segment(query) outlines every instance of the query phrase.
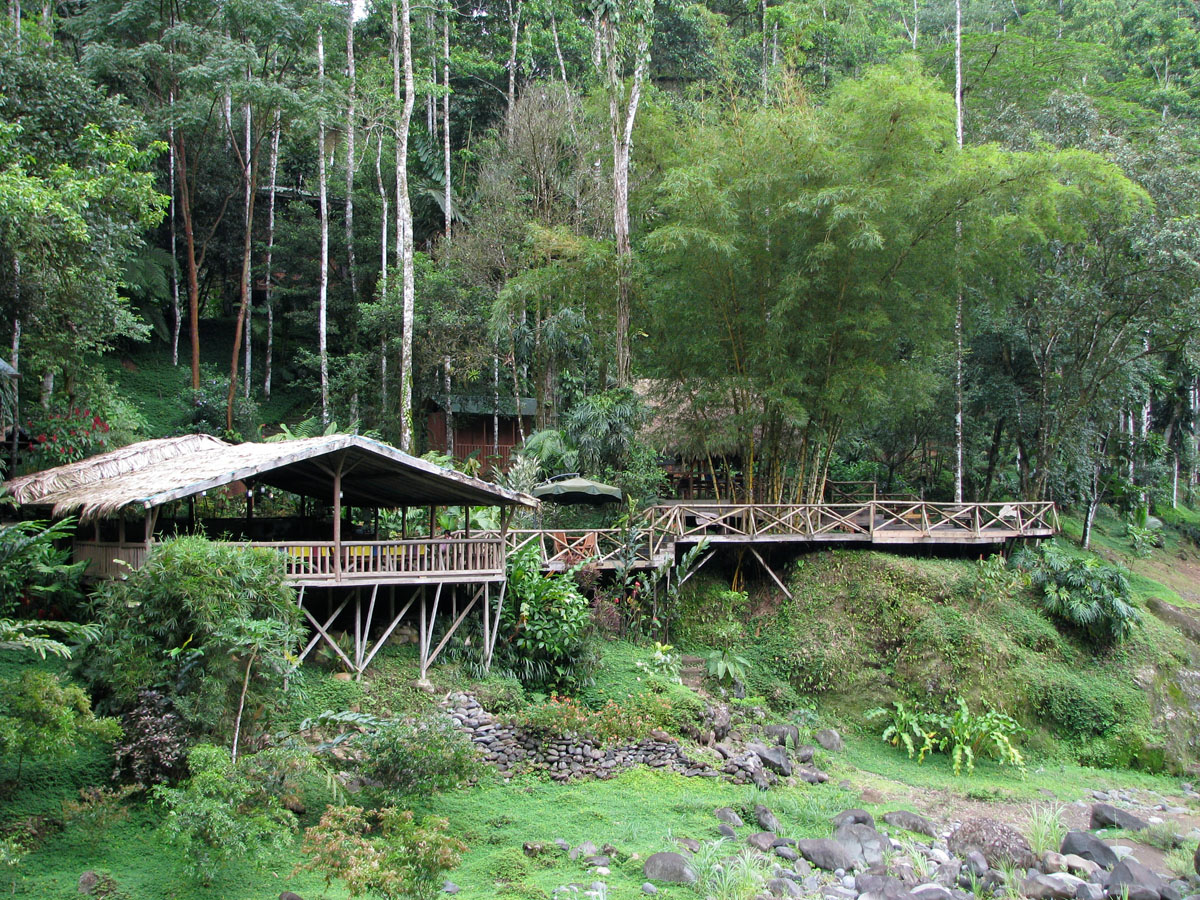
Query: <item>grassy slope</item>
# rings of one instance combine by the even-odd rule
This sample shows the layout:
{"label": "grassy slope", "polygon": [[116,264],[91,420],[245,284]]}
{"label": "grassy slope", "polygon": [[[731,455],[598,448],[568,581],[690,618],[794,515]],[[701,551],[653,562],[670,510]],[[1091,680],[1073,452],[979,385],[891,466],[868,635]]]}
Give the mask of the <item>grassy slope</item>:
{"label": "grassy slope", "polygon": [[[181,365],[171,366],[170,347],[159,342],[140,346],[118,357],[114,355],[104,359],[107,372],[122,394],[135,404],[147,422],[147,438],[178,433],[183,398],[191,387],[185,334],[181,347]],[[260,390],[253,392],[259,400],[259,419],[268,427],[282,422],[294,423],[307,416],[313,400],[310,390],[295,387],[282,378],[276,378],[270,401],[261,401]],[[232,323],[221,320],[203,320],[201,331],[202,363],[224,373],[227,382],[232,344]],[[256,386],[261,387],[261,372],[255,371]]]}

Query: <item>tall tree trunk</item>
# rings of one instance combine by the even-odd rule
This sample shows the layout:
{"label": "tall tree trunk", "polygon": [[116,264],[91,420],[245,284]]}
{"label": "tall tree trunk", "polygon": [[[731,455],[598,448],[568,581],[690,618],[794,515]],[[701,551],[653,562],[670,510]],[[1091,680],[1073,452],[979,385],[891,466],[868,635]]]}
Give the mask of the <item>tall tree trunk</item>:
{"label": "tall tree trunk", "polygon": [[[236,323],[226,408],[226,428],[232,431],[234,405],[238,381],[238,365],[244,328],[246,333],[247,349],[249,342],[249,315],[252,281],[252,239],[257,148],[252,146],[252,112],[250,104],[247,100],[243,107],[245,148],[238,153],[243,173],[243,202],[244,224],[242,254],[242,266],[240,278],[240,301]],[[249,355],[247,354],[247,372],[249,365]],[[237,146],[233,140],[235,151]]]}
{"label": "tall tree trunk", "polygon": [[347,3],[347,31],[346,50],[347,58],[348,98],[346,121],[346,170],[344,226],[347,251],[348,282],[351,304],[356,303],[357,289],[356,262],[354,236],[354,202],[353,198],[356,167],[356,133],[357,129],[356,88],[356,72],[354,38],[355,25],[354,20],[355,3]]}
{"label": "tall tree trunk", "polygon": [[181,131],[176,130],[175,134],[178,146],[176,158],[179,167],[181,215],[184,232],[187,267],[188,292],[189,331],[191,358],[191,375],[192,389],[198,392],[200,385],[199,311],[199,293],[198,264],[191,203],[191,190],[188,179],[186,144]]}
{"label": "tall tree trunk", "polygon": [[[964,445],[963,399],[963,291],[960,272],[958,276],[954,332],[955,340],[955,442],[954,499],[956,504],[963,503]],[[956,137],[959,150],[963,149],[963,115],[961,33],[961,0],[955,0],[955,81]],[[961,223],[956,221],[956,239],[961,239]],[[956,246],[956,269],[958,265],[959,246]]]}
{"label": "tall tree trunk", "polygon": [[517,64],[517,53],[519,40],[520,24],[523,11],[523,0],[507,0],[510,29],[510,51],[506,66],[508,73],[507,106],[506,131],[507,137],[511,140],[512,132],[512,114],[515,104]]}
{"label": "tall tree trunk", "polygon": [[452,189],[450,112],[450,12],[448,6],[444,11],[442,41],[443,69],[443,147],[445,227],[445,238],[448,245],[451,241],[453,212]]}
{"label": "tall tree trunk", "polygon": [[[320,252],[318,302],[318,332],[322,421],[326,426],[330,421],[327,329],[327,309],[329,250],[328,184],[326,158],[326,129],[323,113],[318,114],[318,166],[320,233]],[[323,28],[318,28],[318,71],[319,85],[322,92],[325,86],[325,63]]]}
{"label": "tall tree trunk", "polygon": [[[400,409],[401,415],[400,444],[404,453],[413,450],[413,427],[412,396],[413,382],[412,359],[414,308],[414,286],[412,217],[408,184],[407,159],[410,126],[414,105],[414,80],[412,50],[410,0],[401,0],[398,21],[396,0],[392,1],[393,51],[398,31],[403,66],[404,82],[403,104],[396,125],[397,212],[397,237],[402,279],[402,326],[400,364]],[[400,84],[396,67],[398,63],[393,54],[393,83],[395,99],[399,101]]]}
{"label": "tall tree trunk", "polygon": [[272,384],[274,316],[273,297],[273,252],[275,232],[275,218],[279,149],[281,126],[281,111],[277,108],[274,115],[269,165],[269,185],[268,228],[265,261],[265,302],[267,318],[267,331],[264,358],[264,397],[270,399]]}
{"label": "tall tree trunk", "polygon": [[445,400],[445,438],[446,454],[453,458],[455,453],[454,417],[452,403],[451,358],[447,355],[443,360],[443,388]]}
{"label": "tall tree trunk", "polygon": [[[244,397],[249,399],[251,392],[252,360],[253,285],[252,270],[252,238],[253,212],[256,199],[255,194],[257,187],[257,167],[255,163],[249,190],[250,196],[249,207],[246,211],[246,239],[244,247],[243,272],[243,302],[245,310],[243,339],[244,343],[243,380]],[[248,101],[245,106],[245,153],[249,156],[251,152],[252,131],[251,124],[251,108]],[[257,159],[257,150],[253,152]]]}
{"label": "tall tree trunk", "polygon": [[[492,421],[493,427],[492,454],[494,458],[499,457],[499,432],[498,434],[500,411],[499,375],[499,358],[498,349],[494,344],[493,349],[492,369],[493,383],[493,412]],[[518,417],[520,412],[518,408]]]}
{"label": "tall tree trunk", "polygon": [[[383,144],[383,131],[381,127],[378,141],[375,165],[377,184],[381,205],[380,269],[379,284],[379,292],[380,302],[386,302],[388,289],[388,233],[389,211],[388,194],[382,176],[381,163]],[[389,343],[384,329],[380,341],[380,422],[386,420],[388,405],[388,365]]]}
{"label": "tall tree trunk", "polygon": [[168,129],[170,208],[169,230],[172,265],[171,279],[173,318],[172,339],[172,366],[178,366],[179,358],[179,343],[182,326],[182,313],[180,304],[179,281],[178,277],[179,271],[177,252],[177,229],[176,225],[177,213],[175,143],[174,114],[175,98],[173,87],[169,93],[170,119]]}
{"label": "tall tree trunk", "polygon": [[[20,399],[19,379],[12,379],[12,426],[10,438],[10,475],[15,472],[19,449],[20,415],[19,403]],[[13,369],[19,371],[20,359],[20,348],[22,329],[21,320],[18,315],[14,320],[11,347],[10,364]],[[13,262],[14,288],[16,299],[19,304],[20,276],[20,262],[15,256]]]}
{"label": "tall tree trunk", "polygon": [[617,24],[609,14],[597,18],[597,31],[605,67],[604,72],[609,101],[610,132],[613,156],[613,208],[617,271],[616,348],[617,382],[623,385],[631,381],[631,354],[630,339],[632,279],[632,258],[629,217],[629,169],[633,130],[648,62],[651,32],[649,22],[639,22],[637,26],[634,69],[627,99],[620,74]]}

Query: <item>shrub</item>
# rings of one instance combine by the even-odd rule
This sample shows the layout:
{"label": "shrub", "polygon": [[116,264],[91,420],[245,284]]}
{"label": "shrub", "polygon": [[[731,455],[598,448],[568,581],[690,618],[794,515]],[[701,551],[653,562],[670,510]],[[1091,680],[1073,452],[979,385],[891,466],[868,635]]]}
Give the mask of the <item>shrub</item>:
{"label": "shrub", "polygon": [[295,819],[260,781],[247,777],[243,768],[234,763],[228,750],[213,745],[198,745],[189,753],[188,764],[193,775],[177,789],[160,785],[154,788],[154,795],[168,810],[161,831],[166,840],[180,850],[192,875],[207,885],[230,861],[258,857],[269,848],[281,849],[289,845],[296,826]]}
{"label": "shrub", "polygon": [[508,570],[510,602],[505,605],[501,626],[504,637],[497,647],[497,670],[513,673],[527,688],[539,690],[576,689],[589,685],[597,660],[595,652],[589,647],[592,625],[589,604],[568,573],[561,575],[541,573],[537,548],[529,547],[509,557]]}
{"label": "shrub", "polygon": [[1086,738],[1105,734],[1123,722],[1147,719],[1149,712],[1145,695],[1133,685],[1119,682],[1103,673],[1074,669],[1061,665],[1040,665],[1034,670],[1026,672],[1025,692],[1030,704],[1039,717],[1067,736]]}
{"label": "shrub", "polygon": [[146,786],[174,781],[183,775],[186,765],[188,742],[183,723],[175,712],[169,699],[158,691],[144,690],[139,692],[137,705],[122,716],[123,735],[114,748],[116,765],[113,775],[114,779],[129,778],[137,785]]}
{"label": "shrub", "polygon": [[90,735],[113,741],[121,732],[118,724],[114,719],[98,718],[93,714],[87,694],[78,685],[66,684],[56,675],[40,671],[26,670],[19,679],[5,682],[0,693],[0,757],[15,759],[17,766],[16,779],[20,779],[22,765],[27,758],[63,758],[71,755],[79,742]]}
{"label": "shrub", "polygon": [[973,771],[976,757],[980,755],[989,756],[1002,764],[1007,763],[1020,768],[1024,766],[1023,758],[1012,742],[1022,730],[1018,723],[1009,716],[991,708],[982,713],[972,713],[966,701],[960,696],[949,714],[911,710],[898,700],[891,709],[878,708],[867,711],[867,719],[885,718],[887,722],[880,738],[893,746],[904,746],[910,758],[916,755],[920,764],[930,752],[946,752],[951,756],[955,775]]}
{"label": "shrub", "polygon": [[1128,572],[1123,567],[1105,564],[1096,557],[1072,557],[1048,543],[1039,554],[1023,554],[1019,563],[1029,568],[1031,582],[1042,606],[1047,612],[1081,631],[1093,643],[1101,646],[1124,641],[1141,621],[1139,612],[1131,605]]}
{"label": "shrub", "polygon": [[81,582],[86,563],[70,563],[70,549],[59,549],[55,543],[71,537],[74,529],[74,519],[65,519],[53,524],[29,521],[0,526],[0,615],[9,615],[15,611],[19,603],[44,609],[50,608],[65,609],[73,607],[82,596]]}
{"label": "shrub", "polygon": [[260,726],[277,701],[283,675],[292,665],[288,650],[300,638],[299,613],[292,588],[285,582],[282,556],[271,550],[219,544],[199,537],[184,537],[156,545],[145,564],[124,579],[108,581],[98,589],[94,602],[95,617],[101,628],[84,671],[96,688],[109,687],[114,708],[129,709],[137,704],[140,691],[148,685],[161,686],[189,730],[222,738],[234,732],[243,700]]}
{"label": "shrub", "polygon": [[550,738],[560,738],[565,736],[590,737],[603,744],[642,739],[653,729],[665,729],[676,725],[676,713],[670,701],[664,696],[648,692],[629,696],[623,703],[609,698],[597,709],[592,709],[571,698],[553,695],[542,703],[529,706],[516,718],[516,723],[528,731]]}
{"label": "shrub", "polygon": [[468,736],[445,716],[437,715],[417,720],[403,720],[385,723],[376,730],[360,736],[353,744],[366,755],[360,766],[364,774],[383,783],[387,789],[403,794],[434,792],[455,788],[476,779],[482,771],[480,760]]}
{"label": "shrub", "polygon": [[123,802],[137,789],[136,785],[119,788],[110,788],[94,786],[80,789],[78,801],[63,801],[63,820],[67,826],[78,827],[93,839],[97,838],[112,825],[129,817],[129,811]]}
{"label": "shrub", "polygon": [[353,805],[327,808],[318,825],[306,829],[302,850],[312,858],[302,868],[324,872],[327,886],[336,878],[345,882],[351,898],[367,893],[391,900],[414,898],[418,900],[434,900],[441,892],[444,874],[457,865],[467,846],[449,834],[448,821],[430,817],[418,823],[410,811],[391,808],[368,811]]}

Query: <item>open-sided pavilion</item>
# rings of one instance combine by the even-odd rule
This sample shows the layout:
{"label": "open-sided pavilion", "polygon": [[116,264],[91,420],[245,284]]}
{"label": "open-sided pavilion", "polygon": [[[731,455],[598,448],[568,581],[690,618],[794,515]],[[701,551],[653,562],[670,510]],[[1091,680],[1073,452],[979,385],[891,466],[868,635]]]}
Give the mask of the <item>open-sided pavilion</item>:
{"label": "open-sided pavilion", "polygon": [[[472,610],[482,606],[485,656],[490,658],[504,596],[506,525],[513,506],[537,506],[534,498],[434,465],[382,443],[355,435],[334,435],[275,443],[230,444],[205,434],[144,441],[63,466],[11,480],[5,486],[26,515],[58,519],[76,515],[80,522],[73,548],[75,560],[87,560],[89,577],[114,577],[143,564],[156,538],[165,535],[205,531],[211,536],[281,552],[288,579],[298,587],[298,602],[315,631],[301,658],[325,640],[351,671],[360,675],[412,608],[416,607],[422,676]],[[437,508],[494,506],[500,508],[501,531],[472,535],[468,524],[462,532],[436,534]],[[401,511],[401,536],[381,540],[377,528],[351,525],[344,518],[349,508],[373,511],[375,523],[380,509]],[[244,498],[242,518],[198,519],[197,499],[219,490]],[[299,514],[284,517],[256,516],[256,499],[266,491],[282,491],[299,497]],[[336,621],[353,615],[354,646],[350,655],[330,635]],[[408,534],[409,510],[426,508],[430,533],[416,538]],[[437,615],[450,607],[450,622],[433,647]],[[314,613],[314,598],[327,599],[320,613]]]}

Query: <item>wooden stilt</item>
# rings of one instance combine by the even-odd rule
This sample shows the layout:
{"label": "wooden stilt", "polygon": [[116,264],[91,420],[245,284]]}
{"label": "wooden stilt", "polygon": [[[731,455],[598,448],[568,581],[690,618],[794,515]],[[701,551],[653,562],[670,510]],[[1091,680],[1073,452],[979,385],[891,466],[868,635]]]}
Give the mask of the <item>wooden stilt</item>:
{"label": "wooden stilt", "polygon": [[[485,662],[484,667],[485,673],[489,671],[493,658],[495,645],[498,637],[500,623],[507,587],[507,581],[502,583],[496,611],[490,627],[490,637],[488,645],[485,649]],[[484,604],[486,609],[488,604]]]}
{"label": "wooden stilt", "polygon": [[356,680],[361,680],[362,674],[366,667],[364,657],[368,646],[370,631],[373,619],[378,591],[378,583],[372,587],[366,620],[362,630],[359,653],[358,652],[359,666]]}
{"label": "wooden stilt", "polygon": [[361,675],[360,666],[362,655],[362,619],[361,596],[360,589],[356,588],[354,590],[355,615],[354,634],[354,651],[356,678]]}
{"label": "wooden stilt", "polygon": [[794,599],[792,594],[781,580],[766,562],[753,545],[749,547],[752,554],[776,584],[784,593],[790,599]]}
{"label": "wooden stilt", "polygon": [[348,671],[354,672],[355,668],[354,664],[328,633],[327,628],[341,611],[348,599],[330,618],[327,624],[323,625],[317,621],[308,610],[304,610],[305,614],[309,621],[318,632],[345,663]]}
{"label": "wooden stilt", "polygon": [[429,664],[432,664],[471,610],[475,605],[483,592],[483,589],[479,589],[475,593],[470,601],[460,614],[453,621],[450,627],[437,646],[429,656]]}
{"label": "wooden stilt", "polygon": [[420,664],[419,681],[427,684],[427,672],[429,664],[429,650],[432,639],[432,632],[436,617],[443,585],[439,583],[436,590],[432,609],[427,621],[425,616],[426,606],[422,597],[422,636],[420,650]]}
{"label": "wooden stilt", "polygon": [[415,596],[410,598],[398,614],[393,617],[389,625],[367,655],[363,663],[363,669],[367,668],[370,664],[374,657],[386,643],[403,618],[417,598]]}
{"label": "wooden stilt", "polygon": [[[323,636],[328,639],[327,631],[348,603],[350,599],[347,597],[334,611],[325,622],[323,627],[316,627],[317,633],[314,635],[299,655],[298,661],[303,661],[321,640]],[[313,623],[315,628],[317,625],[316,620],[306,608],[304,612],[307,618]]]}

